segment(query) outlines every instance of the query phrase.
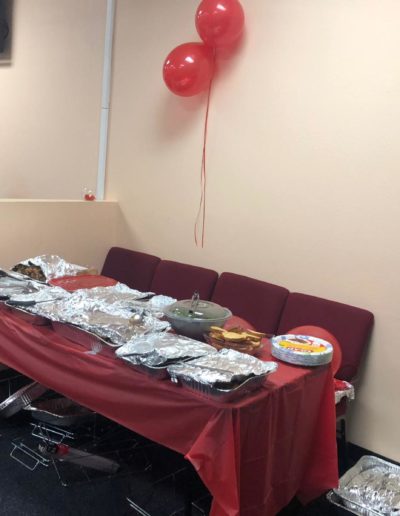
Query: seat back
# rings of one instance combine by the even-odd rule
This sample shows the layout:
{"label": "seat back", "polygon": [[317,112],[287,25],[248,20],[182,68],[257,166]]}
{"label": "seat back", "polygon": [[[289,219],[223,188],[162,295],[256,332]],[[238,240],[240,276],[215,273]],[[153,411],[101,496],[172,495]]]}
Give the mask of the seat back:
{"label": "seat back", "polygon": [[234,315],[238,316],[245,319],[254,326],[256,330],[275,335],[282,310],[289,292],[286,288],[255,279],[249,277],[227,272],[225,272],[219,277],[211,300],[230,309]]}
{"label": "seat back", "polygon": [[299,293],[290,293],[284,307],[278,329],[278,334],[284,334],[296,326],[311,325],[322,327],[334,335],[339,342],[342,353],[342,362],[336,377],[343,380],[351,381],[356,377],[362,357],[370,336],[374,319],[373,314],[366,310],[349,305],[313,296]]}
{"label": "seat back", "polygon": [[105,260],[101,274],[113,278],[133,288],[144,292],[149,291],[154,272],[160,260],[158,257],[151,255],[118,247],[112,247],[109,251]]}
{"label": "seat back", "polygon": [[200,299],[206,300],[210,299],[219,274],[213,270],[191,265],[167,260],[161,260],[156,269],[151,285],[151,290],[156,293],[171,296],[179,300],[186,299],[190,299],[195,291],[199,291]]}

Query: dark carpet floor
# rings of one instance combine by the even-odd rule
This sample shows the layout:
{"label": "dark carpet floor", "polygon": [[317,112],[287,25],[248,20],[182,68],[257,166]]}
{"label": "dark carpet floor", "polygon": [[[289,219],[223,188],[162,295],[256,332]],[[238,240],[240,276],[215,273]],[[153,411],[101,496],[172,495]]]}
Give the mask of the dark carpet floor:
{"label": "dark carpet floor", "polygon": [[[38,443],[48,443],[49,435],[46,430],[36,428],[36,432],[43,432],[44,440],[31,435],[34,421],[28,412],[24,411],[8,419],[0,419],[0,516],[147,516],[183,516],[190,513],[194,516],[206,516],[209,512],[211,498],[190,465],[180,455],[153,443],[99,416],[75,433],[73,440],[64,440],[73,448],[87,450],[91,460],[101,455],[120,464],[119,472],[112,475],[65,461],[52,461],[38,462],[35,453],[38,449]],[[324,495],[304,508],[295,499],[278,516],[289,516],[344,515],[349,513],[331,505]],[[4,399],[0,381],[0,402]],[[129,500],[135,505],[130,506]]]}

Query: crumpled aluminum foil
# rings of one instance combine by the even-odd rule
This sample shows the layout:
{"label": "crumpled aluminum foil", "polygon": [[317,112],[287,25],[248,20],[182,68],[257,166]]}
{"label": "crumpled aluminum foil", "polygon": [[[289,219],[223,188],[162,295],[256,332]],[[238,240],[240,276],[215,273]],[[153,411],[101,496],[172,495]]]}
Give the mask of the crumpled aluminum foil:
{"label": "crumpled aluminum foil", "polygon": [[44,285],[41,288],[30,293],[24,293],[11,295],[9,300],[13,304],[19,304],[23,305],[27,303],[40,303],[52,301],[69,297],[71,294],[63,289],[59,287],[48,287]]}
{"label": "crumpled aluminum foil", "polygon": [[360,514],[368,516],[377,514],[388,516],[400,515],[400,467],[373,456],[363,456],[356,465],[345,473],[340,480],[340,484],[339,488],[333,490],[343,501],[345,506],[353,510],[356,514]]}
{"label": "crumpled aluminum foil", "polygon": [[136,302],[154,295],[150,292],[142,292],[138,290],[129,288],[126,284],[118,283],[116,285],[105,287],[97,287],[86,289],[81,289],[77,290],[72,294],[74,302],[78,303],[82,302],[91,307],[89,308],[103,310],[112,307],[112,310],[123,309],[128,309],[138,307],[143,307],[143,301],[139,304]]}
{"label": "crumpled aluminum foil", "polygon": [[193,381],[212,386],[240,383],[250,377],[257,376],[266,375],[275,371],[278,366],[276,362],[264,362],[252,356],[229,349],[223,349],[217,353],[207,355],[189,362],[173,365],[167,368],[172,379],[180,378]]}
{"label": "crumpled aluminum foil", "polygon": [[163,333],[161,334],[152,334],[141,337],[137,337],[121,347],[116,351],[116,355],[121,358],[128,359],[133,364],[140,364],[154,367],[163,365],[172,361],[181,360],[198,357],[211,353],[216,353],[216,349],[205,343],[191,339],[187,337],[169,333]]}
{"label": "crumpled aluminum foil", "polygon": [[335,390],[335,404],[338,404],[342,399],[346,397],[350,400],[354,400],[355,398],[355,390],[353,385],[348,382],[343,382],[344,386],[345,386],[343,389],[339,390]]}
{"label": "crumpled aluminum foil", "polygon": [[165,307],[176,302],[178,300],[177,299],[164,295],[154,295],[148,302],[149,306],[153,309],[162,311],[164,307]]}
{"label": "crumpled aluminum foil", "polygon": [[21,264],[26,265],[32,264],[41,267],[43,273],[48,280],[55,278],[66,276],[73,276],[87,269],[87,267],[69,263],[62,258],[57,255],[42,255],[22,261]]}
{"label": "crumpled aluminum foil", "polygon": [[158,319],[150,312],[146,310],[144,306],[128,308],[137,293],[120,283],[118,288],[112,287],[102,287],[91,289],[83,289],[74,292],[64,299],[53,302],[39,304],[26,308],[31,312],[52,320],[76,325],[116,344],[124,344],[137,335],[168,330],[170,327],[169,323]]}
{"label": "crumpled aluminum foil", "polygon": [[24,294],[35,293],[40,290],[40,284],[35,283],[28,280],[23,280],[17,279],[7,276],[2,276],[0,279],[0,296],[9,298],[15,295],[20,295]]}

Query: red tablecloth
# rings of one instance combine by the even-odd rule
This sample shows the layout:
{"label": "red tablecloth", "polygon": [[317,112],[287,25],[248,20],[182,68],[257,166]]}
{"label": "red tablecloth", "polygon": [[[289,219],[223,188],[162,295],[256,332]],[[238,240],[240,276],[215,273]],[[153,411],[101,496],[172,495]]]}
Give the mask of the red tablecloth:
{"label": "red tablecloth", "polygon": [[[338,480],[335,429],[335,411],[333,380],[329,366],[307,369],[279,363],[278,371],[270,376],[261,390],[237,402],[228,404],[206,401],[168,381],[155,380],[133,370],[123,362],[113,358],[87,354],[84,349],[55,334],[50,327],[33,326],[8,313],[0,313],[0,361],[68,397],[151,439],[183,454],[191,461],[213,496],[212,516],[263,516],[277,514],[296,494],[304,503],[337,485]],[[264,351],[263,359],[270,359],[269,349]]]}

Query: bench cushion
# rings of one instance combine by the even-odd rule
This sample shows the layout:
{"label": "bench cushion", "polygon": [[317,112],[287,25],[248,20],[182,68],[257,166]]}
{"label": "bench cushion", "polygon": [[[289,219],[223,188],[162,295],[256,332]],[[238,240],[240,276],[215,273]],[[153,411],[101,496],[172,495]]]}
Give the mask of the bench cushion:
{"label": "bench cushion", "polygon": [[102,275],[113,278],[127,285],[132,288],[145,292],[150,290],[150,287],[156,267],[160,261],[158,257],[144,253],[130,250],[118,247],[112,247],[108,253],[102,271]]}

